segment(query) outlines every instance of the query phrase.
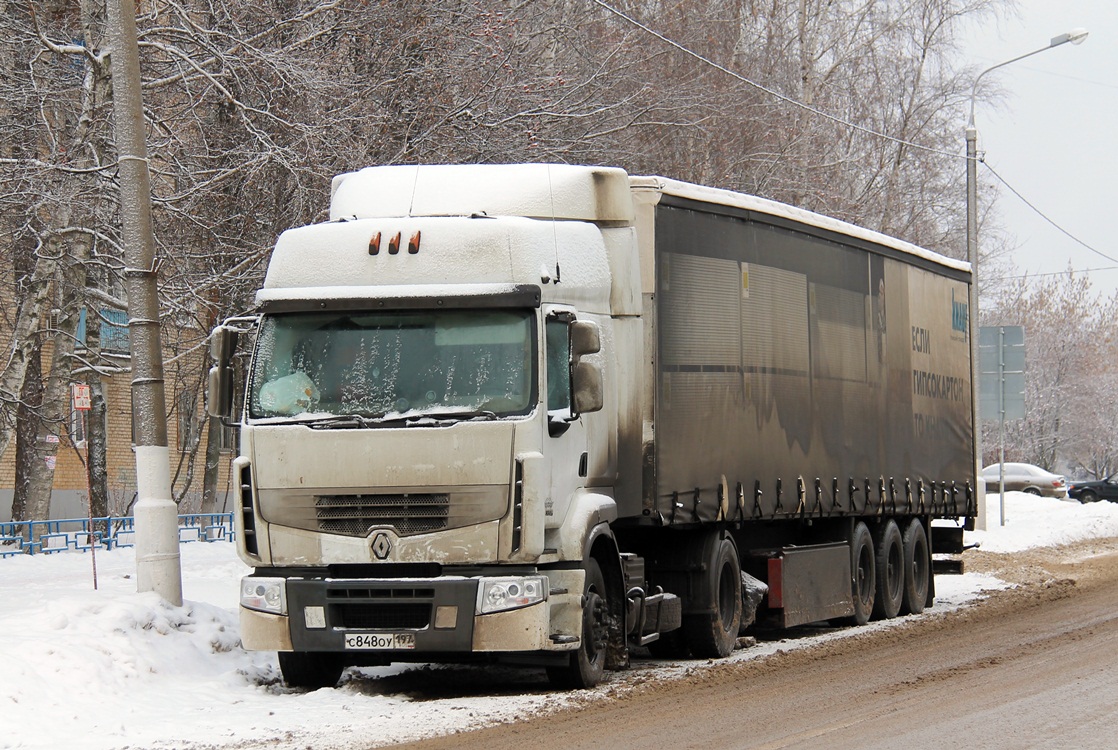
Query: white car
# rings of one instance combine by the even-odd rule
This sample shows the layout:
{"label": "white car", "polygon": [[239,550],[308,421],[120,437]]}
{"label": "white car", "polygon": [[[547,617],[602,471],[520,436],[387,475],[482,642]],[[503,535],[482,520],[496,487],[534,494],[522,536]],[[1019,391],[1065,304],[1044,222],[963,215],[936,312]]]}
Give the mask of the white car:
{"label": "white car", "polygon": [[[1062,499],[1067,497],[1067,484],[1064,476],[1050,472],[1032,464],[1006,462],[1004,466],[1004,486],[1007,491],[1021,491],[1031,494]],[[982,469],[982,476],[987,492],[999,492],[1001,464],[993,464]]]}

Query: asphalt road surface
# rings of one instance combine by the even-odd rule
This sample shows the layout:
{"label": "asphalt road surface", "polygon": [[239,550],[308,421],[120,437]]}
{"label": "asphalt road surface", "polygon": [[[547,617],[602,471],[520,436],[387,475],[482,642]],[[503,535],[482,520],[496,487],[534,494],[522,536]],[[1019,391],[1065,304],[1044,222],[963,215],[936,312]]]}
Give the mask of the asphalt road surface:
{"label": "asphalt road surface", "polygon": [[816,644],[752,660],[717,663],[676,680],[642,680],[638,670],[579,701],[570,709],[476,731],[397,746],[417,750],[519,750],[738,749],[817,748],[870,750],[904,748],[1081,749],[1118,747],[1118,541],[1112,540],[1061,550],[997,556],[969,553],[969,569],[987,569],[1020,586],[964,608]]}

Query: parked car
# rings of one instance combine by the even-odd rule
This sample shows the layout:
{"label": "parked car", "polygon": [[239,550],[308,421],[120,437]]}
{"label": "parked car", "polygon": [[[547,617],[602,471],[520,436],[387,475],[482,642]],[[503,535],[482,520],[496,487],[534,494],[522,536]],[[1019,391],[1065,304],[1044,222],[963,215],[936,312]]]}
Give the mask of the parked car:
{"label": "parked car", "polygon": [[[1006,462],[1004,466],[1004,486],[1007,491],[1021,491],[1031,494],[1062,499],[1067,496],[1067,485],[1064,476],[1053,473],[1031,464]],[[984,468],[981,473],[988,492],[999,492],[1000,464],[994,464]]]}
{"label": "parked car", "polygon": [[1094,502],[1101,500],[1107,500],[1113,502],[1118,502],[1118,473],[1099,480],[1072,481],[1067,488],[1069,496],[1083,503]]}

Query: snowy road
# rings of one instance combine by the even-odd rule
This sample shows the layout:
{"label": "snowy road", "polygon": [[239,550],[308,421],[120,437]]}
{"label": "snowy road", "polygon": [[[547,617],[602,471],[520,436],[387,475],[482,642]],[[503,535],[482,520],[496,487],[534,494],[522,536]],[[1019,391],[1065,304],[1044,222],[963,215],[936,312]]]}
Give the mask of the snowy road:
{"label": "snowy road", "polygon": [[1112,542],[1109,553],[1067,564],[1033,555],[1016,573],[1029,574],[1028,566],[1044,565],[1052,576],[1014,590],[997,592],[981,604],[891,628],[820,643],[762,659],[715,666],[675,682],[651,682],[615,701],[599,701],[572,711],[462,735],[399,746],[416,750],[500,750],[547,746],[574,750],[648,748],[857,749],[978,747],[1000,750],[1027,748],[1113,748],[1118,715],[1118,555]]}
{"label": "snowy road", "polygon": [[[547,747],[681,748],[819,747],[1114,747],[1106,727],[1114,726],[1115,626],[1110,612],[1118,610],[1118,560],[1101,553],[1118,553],[1118,505],[1066,503],[1009,492],[1008,525],[966,535],[987,551],[967,553],[968,575],[937,578],[937,605],[922,616],[759,643],[720,662],[634,660],[634,669],[612,674],[596,690],[552,693],[542,670],[404,667],[351,670],[337,689],[299,692],[280,685],[275,653],[246,652],[240,647],[237,614],[238,578],[248,570],[228,543],[183,545],[184,606],[174,607],[135,590],[133,552],[125,549],[97,556],[100,590],[92,591],[89,555],[68,554],[0,559],[0,749],[39,750],[73,747],[95,750],[166,748],[201,750],[354,750],[449,735],[426,746],[497,749],[547,741]],[[983,604],[967,604],[984,591],[991,597]]]}

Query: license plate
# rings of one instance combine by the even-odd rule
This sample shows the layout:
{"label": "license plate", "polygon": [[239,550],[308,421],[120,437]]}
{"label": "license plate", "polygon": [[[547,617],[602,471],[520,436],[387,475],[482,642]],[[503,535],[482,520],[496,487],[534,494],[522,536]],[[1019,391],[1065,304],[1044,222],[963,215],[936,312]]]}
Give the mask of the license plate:
{"label": "license plate", "polygon": [[415,635],[411,633],[389,633],[385,634],[365,633],[346,633],[344,637],[344,645],[346,650],[400,650],[415,649]]}

